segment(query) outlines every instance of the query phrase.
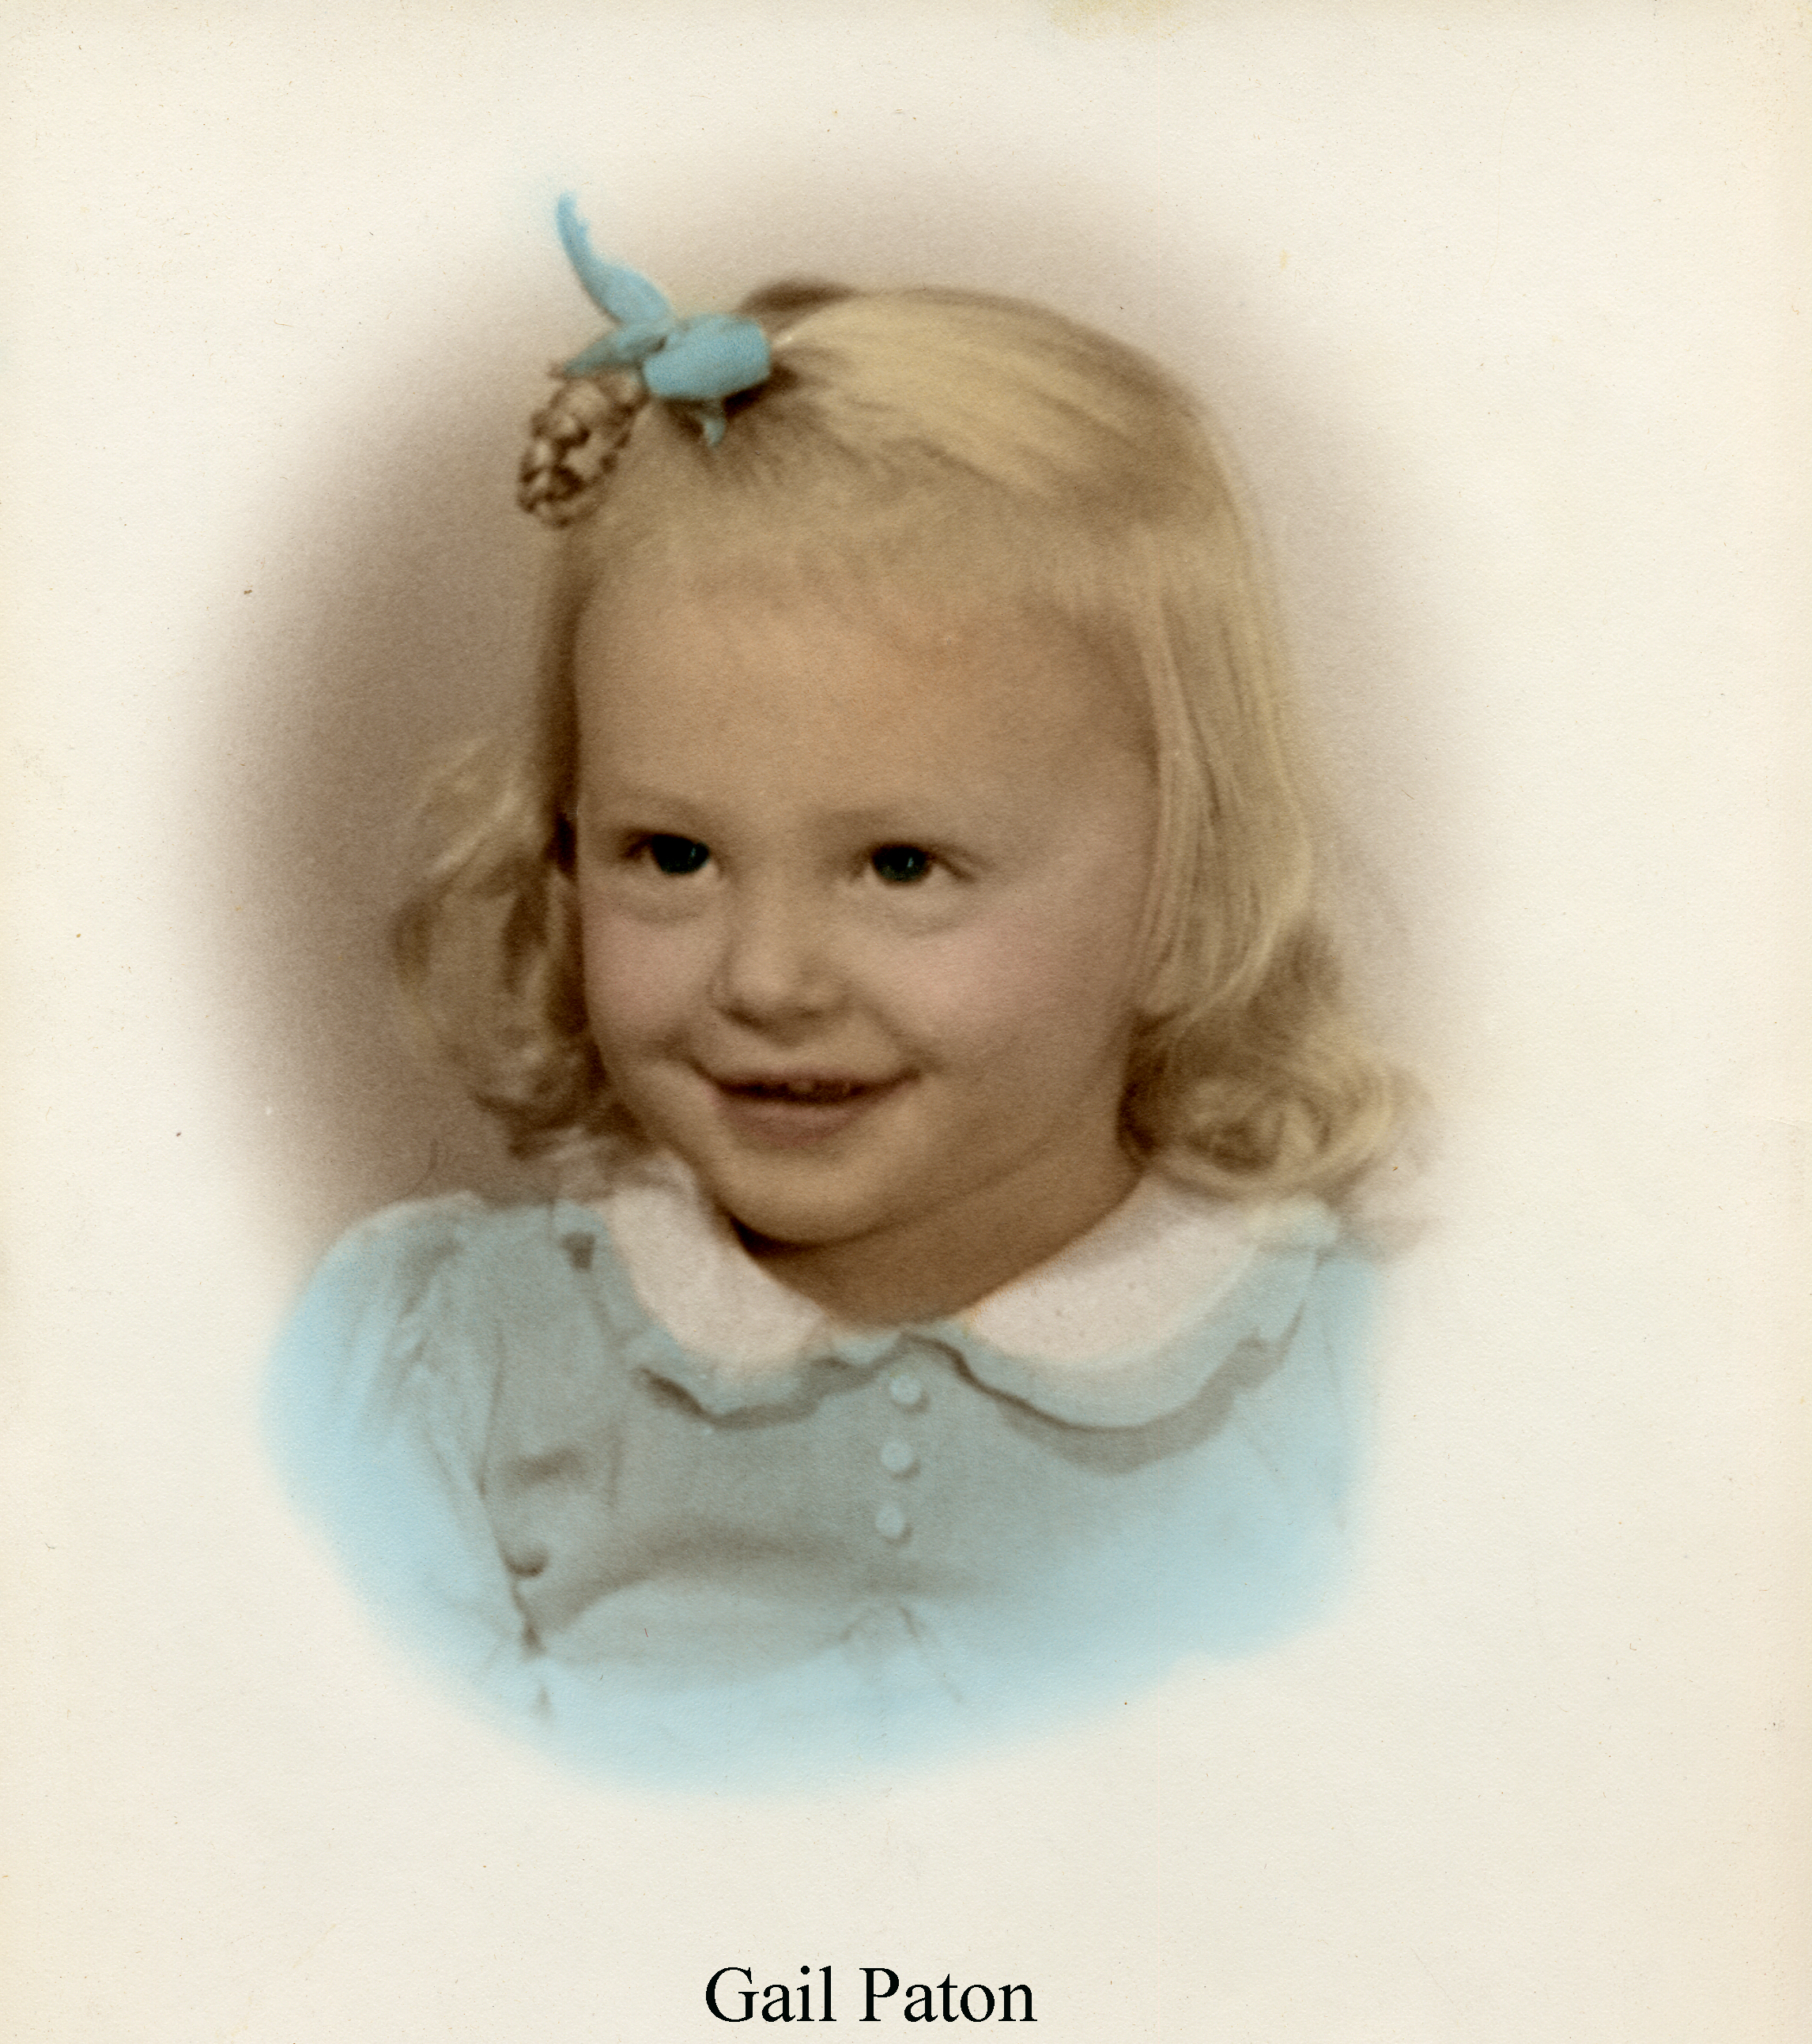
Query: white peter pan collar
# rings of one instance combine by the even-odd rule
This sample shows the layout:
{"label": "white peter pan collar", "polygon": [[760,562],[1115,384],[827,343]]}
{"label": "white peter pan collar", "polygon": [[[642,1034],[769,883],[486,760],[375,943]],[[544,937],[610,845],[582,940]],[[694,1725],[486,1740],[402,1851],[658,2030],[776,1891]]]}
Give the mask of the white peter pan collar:
{"label": "white peter pan collar", "polygon": [[[1311,1253],[1335,1239],[1338,1226],[1321,1202],[1304,1197],[1250,1205],[1213,1199],[1150,1170],[1118,1208],[1056,1255],[948,1320],[925,1324],[954,1335],[978,1373],[1053,1413],[1127,1424],[1135,1408],[1168,1409],[1179,1389],[1173,1366],[1163,1370],[1167,1388],[1143,1383],[1174,1339],[1232,1300],[1267,1252],[1298,1251]],[[726,1220],[703,1197],[690,1170],[669,1155],[628,1161],[598,1203],[636,1296],[648,1315],[732,1397],[817,1358],[872,1347],[874,1331],[854,1327],[777,1281],[744,1250]]]}

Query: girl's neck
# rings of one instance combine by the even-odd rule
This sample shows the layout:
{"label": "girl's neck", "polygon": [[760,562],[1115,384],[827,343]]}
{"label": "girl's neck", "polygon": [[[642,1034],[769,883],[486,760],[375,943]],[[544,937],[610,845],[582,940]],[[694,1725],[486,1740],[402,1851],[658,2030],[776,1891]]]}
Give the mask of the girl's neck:
{"label": "girl's neck", "polygon": [[885,1325],[941,1318],[967,1308],[1056,1254],[1112,1212],[1138,1183],[1141,1168],[1125,1151],[1115,1147],[1097,1174],[1056,1185],[1026,1181],[1018,1200],[1002,1201],[1001,1185],[988,1186],[909,1224],[833,1243],[798,1244],[773,1242],[737,1226],[743,1245],[774,1278],[848,1324]]}

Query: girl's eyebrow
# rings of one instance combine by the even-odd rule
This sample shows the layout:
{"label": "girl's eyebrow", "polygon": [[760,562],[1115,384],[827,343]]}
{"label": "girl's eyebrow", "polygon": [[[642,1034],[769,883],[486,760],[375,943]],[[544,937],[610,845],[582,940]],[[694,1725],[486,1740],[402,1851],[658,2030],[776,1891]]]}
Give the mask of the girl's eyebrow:
{"label": "girl's eyebrow", "polygon": [[675,788],[609,778],[580,775],[573,807],[580,813],[594,813],[599,808],[607,806],[614,810],[652,809],[694,810],[698,798]]}
{"label": "girl's eyebrow", "polygon": [[849,806],[824,811],[821,820],[827,825],[857,835],[886,837],[902,829],[909,837],[915,832],[936,833],[956,824],[947,801],[912,794],[885,802]]}
{"label": "girl's eyebrow", "polygon": [[[837,805],[816,812],[813,820],[826,828],[858,834],[879,834],[882,838],[931,828],[972,828],[975,797],[953,800],[948,789],[910,790],[882,800]],[[616,812],[659,809],[702,817],[717,806],[714,798],[678,787],[606,775],[581,778],[573,806],[579,813],[595,814],[602,807]],[[965,808],[971,813],[965,818],[956,813]]]}

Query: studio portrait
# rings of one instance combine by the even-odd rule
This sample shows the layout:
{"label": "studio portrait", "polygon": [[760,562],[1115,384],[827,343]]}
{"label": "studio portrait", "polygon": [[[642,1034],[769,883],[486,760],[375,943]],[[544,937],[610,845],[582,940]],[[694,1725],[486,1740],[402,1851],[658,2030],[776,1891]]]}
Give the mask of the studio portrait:
{"label": "studio portrait", "polygon": [[464,1190],[393,1208],[354,1231],[324,1267],[286,1335],[273,1412],[278,1448],[373,1591],[474,1684],[598,1764],[701,1760],[810,1777],[1083,1695],[1118,1700],[1186,1653],[1246,1649],[1313,1613],[1339,1567],[1364,1400],[1360,1366],[1369,1265],[1339,1210],[1392,1146],[1407,1089],[1366,1036],[1319,909],[1315,816],[1268,590],[1198,401],[1145,357],[1052,309],[979,292],[777,282],[729,311],[679,316],[644,275],[599,256],[571,194],[556,210],[565,256],[609,329],[563,367],[520,464],[519,506],[551,528],[543,632],[520,727],[445,766],[429,797],[425,870],[394,924],[405,992],[517,1156],[544,1162],[552,1198],[487,1206]]}
{"label": "studio portrait", "polygon": [[1812,29],[1789,0],[1462,0],[1445,9],[1269,0],[326,0],[307,8],[13,0],[0,39],[7,298],[0,323],[0,1503],[6,1539],[0,1904],[19,2044],[706,2044],[732,2025],[1033,2024],[1047,2044],[1787,2044],[1812,2021],[1805,1163],[1812,427],[1805,399]]}

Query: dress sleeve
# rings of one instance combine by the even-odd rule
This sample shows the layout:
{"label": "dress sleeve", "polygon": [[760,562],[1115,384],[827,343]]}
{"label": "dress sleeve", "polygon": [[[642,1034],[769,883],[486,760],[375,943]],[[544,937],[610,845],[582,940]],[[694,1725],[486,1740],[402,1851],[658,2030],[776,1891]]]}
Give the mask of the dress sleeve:
{"label": "dress sleeve", "polygon": [[280,1339],[268,1384],[267,1429],[294,1501],[324,1531],[358,1586],[419,1650],[514,1712],[543,1707],[526,1631],[479,1485],[500,1368],[494,1325],[472,1297],[473,1240],[487,1213],[481,1201],[465,1197],[394,1208],[356,1228],[329,1253],[306,1288]]}

